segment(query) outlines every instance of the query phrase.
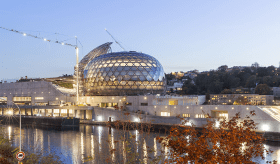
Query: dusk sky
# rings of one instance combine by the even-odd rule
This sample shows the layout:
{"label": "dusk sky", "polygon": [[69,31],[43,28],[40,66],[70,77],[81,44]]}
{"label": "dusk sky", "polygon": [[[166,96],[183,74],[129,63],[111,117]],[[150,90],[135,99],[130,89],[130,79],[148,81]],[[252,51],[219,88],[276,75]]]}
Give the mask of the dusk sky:
{"label": "dusk sky", "polygon": [[[238,0],[234,1],[220,0],[213,1],[203,0],[160,0],[156,1],[150,0],[133,1],[129,0],[123,1],[97,1],[93,0],[83,1],[71,0],[63,1],[51,0],[45,1],[16,0],[12,1],[1,1],[0,10],[0,26],[53,40],[64,41],[71,44],[75,44],[75,35],[80,40],[80,60],[90,51],[101,44],[114,41],[105,31],[105,27],[118,40],[127,51],[139,51],[153,56],[159,60],[167,74],[173,71],[187,71],[195,69],[202,71],[217,69],[220,65],[237,66],[249,66],[256,61],[262,66],[279,66],[280,38],[280,0]],[[72,47],[44,41],[5,30],[0,29],[0,79],[15,79],[26,76],[31,77],[55,77],[64,74],[73,74],[75,62],[76,62],[75,49]],[[114,52],[123,50],[115,43],[111,46]]]}

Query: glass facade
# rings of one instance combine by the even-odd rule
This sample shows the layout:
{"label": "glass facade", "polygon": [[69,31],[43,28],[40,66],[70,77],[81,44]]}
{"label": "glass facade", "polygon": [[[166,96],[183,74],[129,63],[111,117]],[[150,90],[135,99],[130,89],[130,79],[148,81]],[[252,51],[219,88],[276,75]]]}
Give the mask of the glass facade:
{"label": "glass facade", "polygon": [[163,67],[161,65],[158,60],[151,56],[146,54],[135,52],[117,52],[115,53],[110,53],[101,55],[95,58],[88,63],[84,70],[83,75],[83,80],[84,92],[87,95],[131,95],[144,94],[148,93],[155,94],[162,93],[165,88],[165,83]]}

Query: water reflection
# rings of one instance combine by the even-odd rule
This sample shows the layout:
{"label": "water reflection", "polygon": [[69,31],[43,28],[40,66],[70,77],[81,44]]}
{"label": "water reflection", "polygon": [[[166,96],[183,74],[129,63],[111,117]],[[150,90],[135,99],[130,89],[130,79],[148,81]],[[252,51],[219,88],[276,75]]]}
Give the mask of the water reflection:
{"label": "water reflection", "polygon": [[[155,138],[160,134],[154,133],[146,136],[145,133],[139,133],[139,131],[133,130],[126,133],[119,130],[113,129],[103,126],[95,126],[81,125],[79,130],[67,130],[61,131],[28,127],[22,127],[22,149],[27,150],[45,153],[54,153],[62,159],[64,163],[73,163],[77,164],[88,163],[100,164],[105,163],[125,163],[131,160],[133,153],[138,153],[139,159],[144,163],[149,163],[149,157],[154,158],[163,155],[163,159],[168,157],[169,152],[167,147],[161,147]],[[274,143],[270,144],[264,144],[265,148],[269,148],[275,151],[270,155],[266,155],[266,160],[276,160],[280,161],[280,146]],[[6,126],[7,136],[13,140],[12,144],[18,146],[19,144],[19,135],[18,137],[19,128],[14,126]],[[85,157],[87,157],[89,156],[94,160],[85,162]],[[125,138],[130,141],[131,142],[126,142],[122,139]],[[135,134],[135,138],[130,136]],[[128,148],[130,149],[128,154]],[[259,159],[255,159],[257,162]]]}
{"label": "water reflection", "polygon": [[154,157],[158,156],[157,155],[157,145],[156,136],[154,139]]}
{"label": "water reflection", "polygon": [[144,158],[144,163],[147,164],[148,156],[147,147],[145,139],[144,140],[143,146]]}

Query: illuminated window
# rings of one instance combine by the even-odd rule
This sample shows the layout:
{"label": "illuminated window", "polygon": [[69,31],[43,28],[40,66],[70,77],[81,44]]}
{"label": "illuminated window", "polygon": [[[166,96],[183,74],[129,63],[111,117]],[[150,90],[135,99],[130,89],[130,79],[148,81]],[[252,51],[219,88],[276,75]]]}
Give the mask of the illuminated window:
{"label": "illuminated window", "polygon": [[130,102],[126,102],[125,105],[130,106],[133,104]]}
{"label": "illuminated window", "polygon": [[169,105],[178,105],[178,100],[169,100]]}
{"label": "illuminated window", "polygon": [[43,97],[35,97],[35,100],[43,100],[45,98]]}
{"label": "illuminated window", "polygon": [[209,116],[202,114],[197,114],[196,113],[195,118],[207,118]]}
{"label": "illuminated window", "polygon": [[18,102],[18,101],[25,102],[30,102],[31,101],[31,97],[13,97],[13,101]]}
{"label": "illuminated window", "polygon": [[182,114],[182,115],[184,118],[189,117],[190,117],[190,114]]}
{"label": "illuminated window", "polygon": [[61,113],[67,113],[67,109],[61,109]]}
{"label": "illuminated window", "polygon": [[161,112],[161,116],[170,116],[170,112]]}
{"label": "illuminated window", "polygon": [[54,113],[59,113],[59,109],[54,109]]}
{"label": "illuminated window", "polygon": [[71,109],[69,109],[69,113],[73,113],[73,110]]}
{"label": "illuminated window", "polygon": [[219,117],[222,117],[228,119],[228,113],[221,113],[220,112]]}
{"label": "illuminated window", "polygon": [[0,102],[3,101],[7,101],[7,97],[0,97]]}

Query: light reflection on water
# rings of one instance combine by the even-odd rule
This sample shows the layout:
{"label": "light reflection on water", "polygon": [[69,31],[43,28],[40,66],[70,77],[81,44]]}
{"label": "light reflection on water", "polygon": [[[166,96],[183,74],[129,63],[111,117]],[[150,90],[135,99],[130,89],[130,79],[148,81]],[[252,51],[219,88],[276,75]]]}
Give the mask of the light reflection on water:
{"label": "light reflection on water", "polygon": [[[133,139],[128,143],[119,140],[126,135],[122,131],[103,126],[80,125],[79,130],[67,130],[61,131],[49,129],[33,128],[22,127],[22,149],[35,152],[50,153],[54,153],[59,156],[64,163],[72,163],[77,164],[84,163],[88,164],[117,163],[124,163],[129,160],[130,155],[126,151],[128,146],[131,150],[139,153],[139,159],[142,159],[143,163],[148,163],[146,156],[147,157],[155,157],[161,154],[161,149],[165,158],[168,153],[168,149],[159,145],[156,140],[157,133],[152,133],[146,137],[145,134],[139,134],[139,131],[133,130],[128,133],[130,135],[135,135],[135,138],[126,136],[127,140]],[[280,143],[273,142],[271,143],[264,144],[265,148],[273,150],[273,153],[265,156],[265,159],[271,161],[275,160],[280,161]],[[14,138],[13,145],[19,146],[19,128],[14,126],[5,126],[9,138]],[[94,159],[90,161],[84,162],[84,158],[88,157],[90,156]],[[153,148],[153,152],[149,153],[147,147]],[[260,159],[253,159],[257,162],[260,162]]]}

